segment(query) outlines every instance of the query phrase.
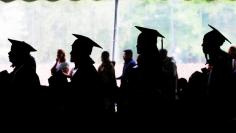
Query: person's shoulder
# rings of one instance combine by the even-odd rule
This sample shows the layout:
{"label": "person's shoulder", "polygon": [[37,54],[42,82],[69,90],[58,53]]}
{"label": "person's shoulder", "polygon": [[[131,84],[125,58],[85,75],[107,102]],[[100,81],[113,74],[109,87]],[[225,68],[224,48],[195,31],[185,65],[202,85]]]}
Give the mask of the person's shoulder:
{"label": "person's shoulder", "polygon": [[133,67],[134,66],[136,65],[136,62],[133,60],[131,60],[129,64]]}
{"label": "person's shoulder", "polygon": [[69,66],[69,63],[68,62],[64,62],[62,63]]}
{"label": "person's shoulder", "polygon": [[62,62],[61,61],[60,66],[65,67],[69,67],[69,63],[67,62]]}
{"label": "person's shoulder", "polygon": [[230,60],[231,62],[232,58],[233,57],[229,56],[231,55],[226,52],[222,50],[220,51],[220,55],[218,59],[218,60],[225,61]]}

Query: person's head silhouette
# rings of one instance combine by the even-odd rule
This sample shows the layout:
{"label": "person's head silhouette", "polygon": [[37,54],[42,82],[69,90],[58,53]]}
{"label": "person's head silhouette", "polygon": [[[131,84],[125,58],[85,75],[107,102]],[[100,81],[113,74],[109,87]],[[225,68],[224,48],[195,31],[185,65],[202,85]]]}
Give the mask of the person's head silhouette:
{"label": "person's head silhouette", "polygon": [[110,62],[110,58],[109,60],[110,56],[110,55],[108,51],[103,51],[101,55],[101,58],[102,62]]}
{"label": "person's head silhouette", "polygon": [[124,52],[123,58],[125,62],[130,62],[128,61],[132,60],[133,56],[133,51],[130,49],[126,49],[122,52]]}
{"label": "person's head silhouette", "polygon": [[209,32],[204,35],[203,40],[202,46],[203,50],[203,52],[205,55],[208,63],[209,58],[208,60],[208,53],[210,57],[212,55],[213,55],[215,51],[219,50],[222,45],[224,44],[225,40],[229,42],[230,43],[231,43],[222,33],[212,26],[210,25],[208,26],[212,28],[212,31]]}
{"label": "person's head silhouette", "polygon": [[[230,43],[231,43],[224,35],[215,28],[213,26],[209,25],[212,29],[213,30],[209,32],[204,35],[203,40],[202,46],[204,47],[211,48],[209,49],[214,48],[220,48],[220,46],[222,46],[225,41],[225,40],[229,42]],[[209,51],[204,51],[207,52]]]}
{"label": "person's head silhouette", "polygon": [[157,44],[157,37],[166,38],[156,30],[142,27],[138,26],[135,26],[137,29],[141,31],[141,32],[138,37],[137,42],[137,53],[140,54],[152,53],[153,50],[155,52],[158,51]]}
{"label": "person's head silhouette", "polygon": [[28,44],[23,41],[14,40],[12,39],[7,39],[12,43],[10,52],[8,53],[10,62],[11,62],[13,67],[16,66],[26,63],[26,61],[30,61],[28,60],[29,58],[27,57],[31,57],[30,54],[30,52],[34,52],[37,50],[32,47],[32,46]]}
{"label": "person's head silhouette", "polygon": [[91,54],[93,46],[94,47],[103,48],[100,46],[95,42],[89,38],[85,36],[76,34],[72,34],[77,38],[72,45],[72,51],[70,52],[71,56],[71,62],[78,62],[85,61],[89,59],[91,58],[89,57]]}

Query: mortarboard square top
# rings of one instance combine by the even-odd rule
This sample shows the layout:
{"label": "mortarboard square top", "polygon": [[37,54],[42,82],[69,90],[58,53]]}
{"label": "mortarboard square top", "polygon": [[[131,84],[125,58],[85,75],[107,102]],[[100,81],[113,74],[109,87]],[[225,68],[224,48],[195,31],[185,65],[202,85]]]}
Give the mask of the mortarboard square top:
{"label": "mortarboard square top", "polygon": [[89,38],[85,36],[76,34],[72,34],[77,38],[72,45],[72,49],[77,50],[75,51],[79,50],[79,52],[77,53],[81,54],[90,55],[92,51],[93,46],[94,47],[97,47],[102,49],[102,47],[95,42]]}
{"label": "mortarboard square top", "polygon": [[212,28],[213,30],[211,31],[223,39],[227,41],[231,44],[231,42],[220,32],[215,28],[212,26],[208,24],[208,26]]}
{"label": "mortarboard square top", "polygon": [[95,42],[89,38],[85,36],[76,34],[72,34],[79,40],[80,40],[81,43],[86,43],[88,44],[83,44],[85,48],[86,47],[94,47],[103,48]]}
{"label": "mortarboard square top", "polygon": [[14,51],[24,52],[28,53],[38,51],[32,47],[32,46],[28,44],[23,41],[14,40],[12,39],[7,39],[12,43],[11,50]]}
{"label": "mortarboard square top", "polygon": [[143,27],[138,26],[134,26],[139,30],[143,33],[143,34],[157,37],[166,38],[156,30]]}
{"label": "mortarboard square top", "polygon": [[[208,24],[208,26],[212,28],[212,31],[209,32],[204,35],[203,41],[205,42],[209,42],[215,44],[213,45],[219,46],[223,45],[223,44],[225,40],[229,42],[231,45],[231,43],[222,33],[212,26]],[[205,43],[207,44],[209,43]]]}
{"label": "mortarboard square top", "polygon": [[[156,30],[143,27],[137,26],[135,26],[137,29],[141,31],[141,32],[138,37],[138,42],[141,42],[141,46],[143,42],[146,43],[151,44],[153,46],[155,45],[156,48],[157,38],[157,37],[161,37],[161,49],[163,49],[163,38],[166,38]],[[145,47],[147,46],[143,46],[143,48],[142,47],[141,49],[139,44],[139,48],[138,52],[139,51],[144,48]],[[150,49],[152,49],[151,47]]]}

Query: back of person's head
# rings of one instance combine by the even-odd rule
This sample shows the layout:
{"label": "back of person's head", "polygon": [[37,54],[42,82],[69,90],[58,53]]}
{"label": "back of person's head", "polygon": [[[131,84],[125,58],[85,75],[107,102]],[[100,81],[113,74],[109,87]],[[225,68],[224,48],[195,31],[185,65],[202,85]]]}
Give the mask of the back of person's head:
{"label": "back of person's head", "polygon": [[26,64],[34,70],[36,71],[36,63],[34,57],[30,56],[28,56],[27,61],[27,63]]}
{"label": "back of person's head", "polygon": [[160,53],[161,58],[163,58],[167,57],[168,51],[166,49],[162,49],[161,48]]}
{"label": "back of person's head", "polygon": [[185,78],[179,78],[178,81],[178,88],[182,88],[186,87],[188,82],[187,81]]}
{"label": "back of person's head", "polygon": [[133,55],[133,53],[131,49],[128,49],[124,50],[124,53],[129,56],[132,57]]}
{"label": "back of person's head", "polygon": [[231,46],[228,51],[228,55],[229,53],[231,57],[232,56],[234,58],[236,58],[236,47],[235,46]]}
{"label": "back of person's head", "polygon": [[109,61],[109,56],[110,56],[108,51],[103,51],[101,55],[102,62],[103,61]]}
{"label": "back of person's head", "polygon": [[60,61],[61,62],[65,62],[66,58],[65,59],[65,54],[64,50],[60,49],[58,49],[57,52],[57,57]]}

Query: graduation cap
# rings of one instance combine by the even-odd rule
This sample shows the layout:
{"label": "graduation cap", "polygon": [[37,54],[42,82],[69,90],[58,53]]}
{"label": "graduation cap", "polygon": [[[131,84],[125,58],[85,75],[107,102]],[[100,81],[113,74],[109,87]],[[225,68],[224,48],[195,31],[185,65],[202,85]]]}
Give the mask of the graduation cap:
{"label": "graduation cap", "polygon": [[97,47],[102,49],[102,47],[95,42],[89,38],[85,36],[76,34],[72,34],[78,39],[72,44],[74,45],[78,48],[81,49],[81,52],[84,52],[89,54],[90,55],[92,51],[93,46],[94,47]]}
{"label": "graduation cap", "polygon": [[215,28],[212,26],[208,24],[208,26],[212,28],[213,29],[212,32],[217,35],[223,39],[227,41],[231,44],[232,44],[224,35]]}
{"label": "graduation cap", "polygon": [[35,49],[30,45],[23,41],[14,40],[12,39],[7,39],[12,43],[11,50],[14,51],[18,51],[24,53],[28,53],[38,51]]}
{"label": "graduation cap", "polygon": [[213,44],[217,45],[218,46],[224,45],[223,44],[223,43],[225,40],[229,42],[231,45],[231,42],[218,30],[212,26],[208,24],[208,26],[212,28],[212,31],[209,32],[204,35],[204,40],[215,42]]}
{"label": "graduation cap", "polygon": [[166,38],[156,30],[143,27],[137,26],[135,26],[136,28],[142,32],[142,34],[146,35],[147,36],[157,37],[161,37],[161,47],[163,50],[163,38]]}
{"label": "graduation cap", "polygon": [[[80,40],[80,41],[85,42],[88,44],[87,47],[94,47],[92,46],[96,47],[103,48],[95,42],[89,38],[85,36],[76,34],[72,34]],[[85,46],[86,46],[86,45],[85,44]]]}

